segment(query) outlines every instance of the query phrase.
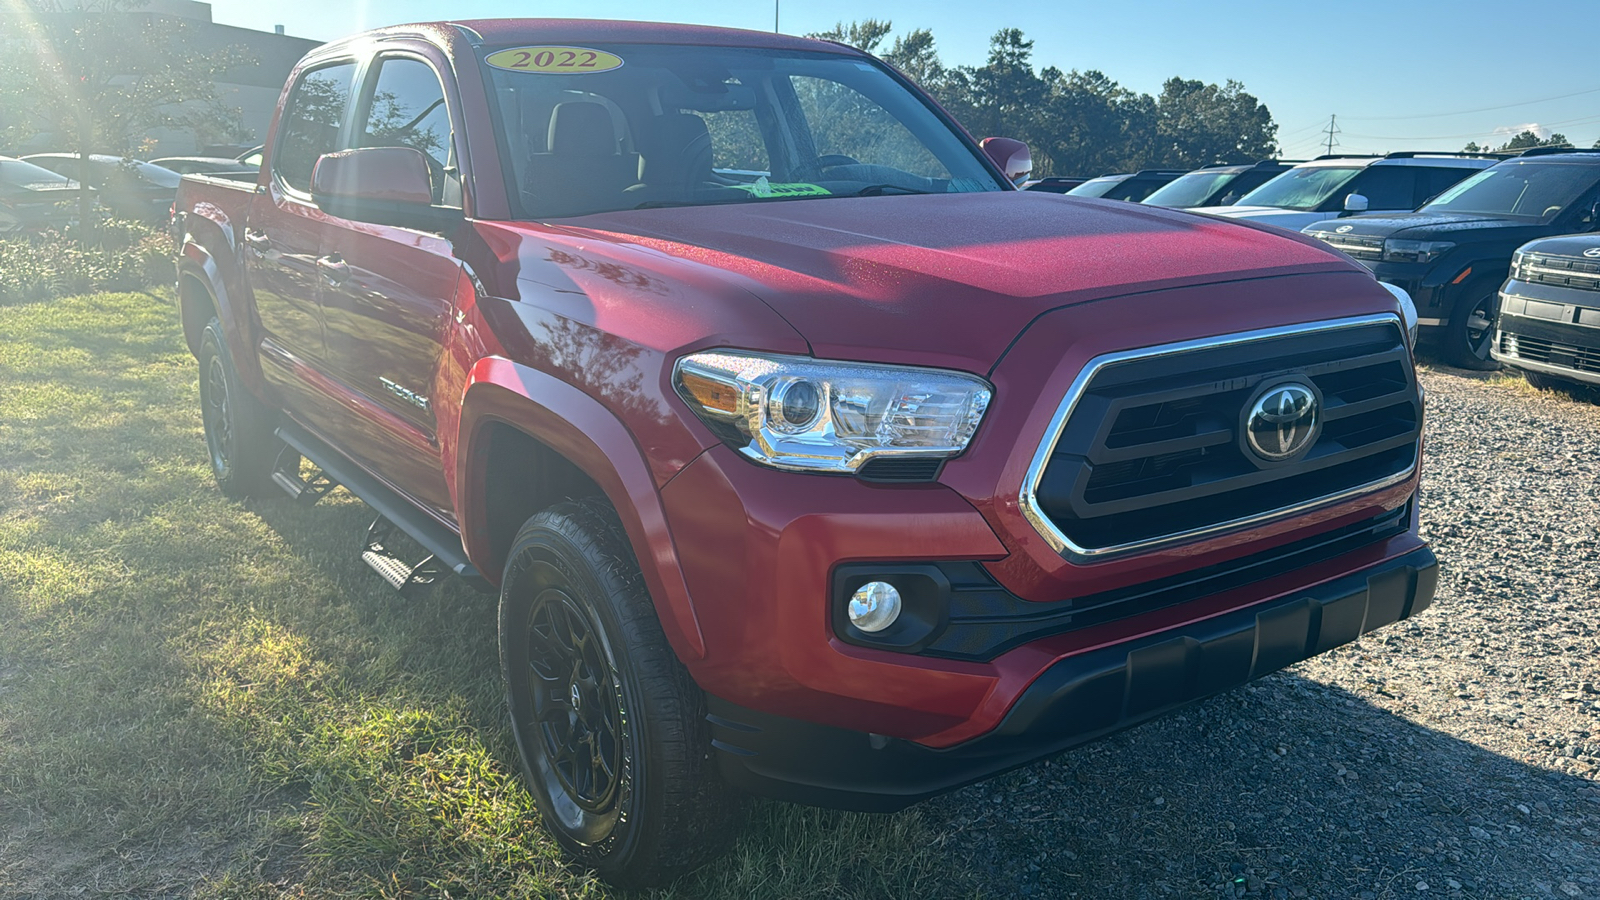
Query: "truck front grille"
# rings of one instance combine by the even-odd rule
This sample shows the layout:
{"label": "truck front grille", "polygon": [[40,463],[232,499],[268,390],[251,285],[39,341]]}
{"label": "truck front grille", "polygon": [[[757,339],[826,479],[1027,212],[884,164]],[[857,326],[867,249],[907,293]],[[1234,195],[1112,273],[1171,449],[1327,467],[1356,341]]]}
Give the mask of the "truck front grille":
{"label": "truck front grille", "polygon": [[[1038,531],[1068,556],[1097,559],[1199,538],[1228,529],[1244,527],[1397,483],[1415,471],[1422,425],[1421,401],[1403,332],[1393,316],[1376,316],[1231,336],[1101,356],[1089,364],[1059,408],[1048,442],[1036,457],[1024,490],[1023,505]],[[1245,439],[1246,418],[1256,400],[1283,385],[1310,386],[1319,406],[1320,433],[1313,432],[1304,448],[1287,461],[1271,461]]]}
{"label": "truck front grille", "polygon": [[1591,291],[1600,291],[1600,262],[1536,254],[1523,254],[1515,276],[1520,281]]}
{"label": "truck front grille", "polygon": [[1499,335],[1499,352],[1505,357],[1557,366],[1579,372],[1600,374],[1600,349],[1538,338],[1516,332],[1502,330]]}

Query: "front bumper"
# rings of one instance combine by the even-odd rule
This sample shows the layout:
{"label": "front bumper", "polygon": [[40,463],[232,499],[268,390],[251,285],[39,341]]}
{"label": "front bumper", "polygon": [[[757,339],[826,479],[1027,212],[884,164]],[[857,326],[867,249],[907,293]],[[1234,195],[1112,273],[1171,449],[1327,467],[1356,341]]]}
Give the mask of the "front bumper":
{"label": "front bumper", "polygon": [[891,811],[1142,723],[1187,704],[1240,685],[1353,640],[1360,635],[1422,611],[1431,603],[1437,584],[1437,560],[1425,545],[1404,555],[1276,599],[1064,658],[1042,672],[1024,691],[997,727],[985,735],[942,749],[876,734],[819,725],[748,709],[715,697],[708,697],[708,716],[721,771],[732,784],[751,793],[807,804],[863,811]]}
{"label": "front bumper", "polygon": [[1501,314],[1495,341],[1491,348],[1492,358],[1510,366],[1600,387],[1600,293],[1511,280],[1503,288]]}

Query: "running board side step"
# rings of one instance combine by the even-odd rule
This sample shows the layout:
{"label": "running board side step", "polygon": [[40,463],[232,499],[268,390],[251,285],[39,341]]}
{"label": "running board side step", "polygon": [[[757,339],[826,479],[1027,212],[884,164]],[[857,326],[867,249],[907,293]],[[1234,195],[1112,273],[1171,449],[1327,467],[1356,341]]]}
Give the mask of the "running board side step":
{"label": "running board side step", "polygon": [[[459,535],[452,529],[430,516],[326,443],[293,421],[284,421],[276,431],[277,436],[320,470],[318,477],[343,486],[379,514],[364,542],[362,557],[384,580],[403,592],[413,585],[429,584],[453,573],[480,591],[493,592],[493,587],[466,557]],[[388,542],[397,530],[411,537],[430,555],[417,565],[408,565],[390,553]]]}
{"label": "running board side step", "polygon": [[292,500],[312,506],[339,484],[318,468],[308,480],[299,474],[302,455],[295,447],[285,442],[275,461],[271,480],[288,494]]}

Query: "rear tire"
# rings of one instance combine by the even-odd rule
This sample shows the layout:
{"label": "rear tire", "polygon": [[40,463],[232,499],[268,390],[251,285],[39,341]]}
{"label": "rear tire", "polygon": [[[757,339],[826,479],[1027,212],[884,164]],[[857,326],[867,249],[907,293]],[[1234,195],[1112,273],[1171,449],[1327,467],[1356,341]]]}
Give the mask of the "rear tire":
{"label": "rear tire", "polygon": [[743,803],[717,771],[705,716],[704,697],[668,645],[634,557],[613,510],[601,499],[563,502],[533,516],[518,533],[508,554],[499,607],[500,652],[511,722],[526,779],[547,828],[570,855],[616,886],[634,888],[660,885],[718,856],[730,841]]}
{"label": "rear tire", "polygon": [[1449,319],[1444,328],[1443,348],[1447,361],[1460,368],[1481,371],[1493,371],[1501,366],[1489,353],[1495,337],[1499,311],[1498,282],[1471,285],[1453,305]]}
{"label": "rear tire", "polygon": [[224,494],[237,499],[265,496],[273,490],[271,475],[282,443],[275,435],[276,417],[273,411],[240,385],[218,318],[212,317],[204,328],[197,355],[202,418],[209,458],[216,481]]}

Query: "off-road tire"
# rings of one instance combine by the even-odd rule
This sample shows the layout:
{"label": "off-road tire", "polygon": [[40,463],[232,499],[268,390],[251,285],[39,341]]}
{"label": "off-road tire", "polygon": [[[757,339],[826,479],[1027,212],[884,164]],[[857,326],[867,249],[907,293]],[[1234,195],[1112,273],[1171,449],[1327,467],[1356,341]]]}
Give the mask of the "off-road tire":
{"label": "off-road tire", "polygon": [[241,385],[218,320],[213,316],[204,328],[197,355],[202,418],[208,455],[215,478],[224,495],[238,499],[266,496],[275,491],[271,476],[282,443],[276,436],[276,414]]}
{"label": "off-road tire", "polygon": [[[724,782],[715,764],[702,693],[669,647],[629,544],[611,506],[597,498],[559,503],[529,518],[513,541],[505,568],[499,608],[500,653],[509,713],[525,776],[547,828],[569,855],[618,887],[639,888],[660,885],[716,857],[725,849],[742,814],[742,797]],[[609,782],[596,748],[616,749]],[[576,771],[583,746],[588,746],[588,776]],[[617,705],[603,709],[601,699]]]}

